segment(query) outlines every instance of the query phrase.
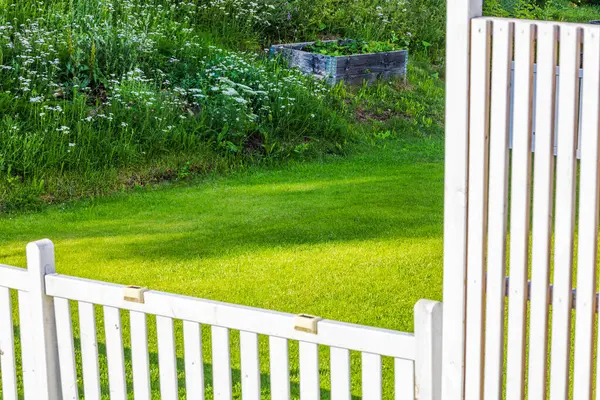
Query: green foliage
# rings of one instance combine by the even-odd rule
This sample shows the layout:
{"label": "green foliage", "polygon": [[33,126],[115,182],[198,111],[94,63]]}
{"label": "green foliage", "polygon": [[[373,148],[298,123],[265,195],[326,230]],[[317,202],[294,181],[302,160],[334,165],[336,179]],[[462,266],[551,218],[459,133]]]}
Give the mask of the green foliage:
{"label": "green foliage", "polygon": [[306,51],[331,56],[337,56],[359,54],[364,54],[395,51],[398,50],[406,49],[411,41],[407,38],[400,39],[394,36],[393,39],[386,42],[378,41],[347,40],[347,39],[335,41],[326,41],[324,42],[319,40],[310,45],[305,46],[302,50]]}
{"label": "green foliage", "polygon": [[413,55],[424,53],[423,41],[431,45],[428,51],[429,56],[436,61],[440,61],[443,55],[445,28],[445,0],[413,0],[409,1],[357,0],[353,1],[343,0],[266,0],[259,2],[252,0],[210,0],[199,7],[198,18],[213,32],[217,32],[232,43],[247,43],[252,41],[266,47],[272,43],[311,41],[317,38],[346,37],[358,40],[387,42],[395,37],[419,40],[410,40],[410,50]]}
{"label": "green foliage", "polygon": [[100,176],[102,171],[121,170],[138,165],[150,165],[168,154],[193,154],[210,149],[234,167],[252,162],[267,162],[298,156],[298,146],[309,142],[306,153],[336,152],[350,137],[338,103],[323,84],[288,68],[278,60],[270,60],[259,54],[229,51],[213,45],[213,40],[195,23],[198,9],[192,2],[181,6],[166,0],[151,5],[142,0],[102,1],[81,0],[75,1],[59,0],[33,4],[22,0],[16,0],[14,5],[0,2],[0,210],[18,207],[36,198],[63,198],[48,185],[52,181],[61,181],[61,176]]}

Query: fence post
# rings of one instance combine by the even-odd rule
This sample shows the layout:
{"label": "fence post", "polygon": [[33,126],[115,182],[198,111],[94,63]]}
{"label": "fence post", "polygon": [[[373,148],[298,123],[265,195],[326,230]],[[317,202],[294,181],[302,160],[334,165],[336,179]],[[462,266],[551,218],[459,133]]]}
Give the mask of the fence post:
{"label": "fence post", "polygon": [[442,326],[443,306],[441,302],[422,299],[415,304],[414,311],[414,325],[416,344],[415,377],[415,398],[421,400],[441,400],[442,347]]}
{"label": "fence post", "polygon": [[58,400],[62,399],[60,384],[60,374],[53,298],[46,295],[45,284],[45,275],[55,273],[54,246],[50,240],[45,239],[29,243],[26,250],[28,270],[30,281],[29,295],[30,307],[30,325],[32,329],[30,335],[32,348],[30,352],[34,358],[34,367],[33,378],[35,387],[30,389],[33,394],[32,398],[42,400]]}

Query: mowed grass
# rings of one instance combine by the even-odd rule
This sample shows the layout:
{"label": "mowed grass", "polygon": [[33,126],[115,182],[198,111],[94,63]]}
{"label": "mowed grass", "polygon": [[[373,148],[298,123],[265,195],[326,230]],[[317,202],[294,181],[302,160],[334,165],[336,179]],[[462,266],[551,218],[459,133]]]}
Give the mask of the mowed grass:
{"label": "mowed grass", "polygon": [[[413,331],[413,306],[419,298],[442,299],[442,214],[443,188],[442,139],[420,139],[381,141],[348,158],[332,157],[321,161],[294,165],[269,170],[259,169],[226,177],[209,178],[189,186],[165,186],[154,190],[49,208],[40,213],[18,215],[0,220],[0,263],[24,267],[26,263],[24,249],[27,242],[46,237],[55,242],[58,273],[124,284],[135,284],[159,290],[294,313],[309,313],[326,318],[405,331]],[[159,393],[154,324],[149,320],[153,391]],[[239,336],[232,337],[232,367],[234,371],[234,394],[239,395]],[[264,395],[268,397],[268,352],[266,338],[261,338],[261,367]],[[323,396],[328,397],[328,351],[321,349],[321,372]],[[292,392],[298,395],[297,345],[291,348]],[[353,395],[360,395],[360,358],[353,354]],[[204,345],[207,376],[207,391],[211,398],[209,340]],[[390,382],[393,367],[390,359],[384,361],[384,382]],[[128,317],[123,313],[125,347],[129,346]],[[98,319],[100,350],[103,354],[102,319],[99,311]],[[106,384],[106,360],[101,356],[102,381]],[[178,346],[179,367],[183,368],[183,348]],[[129,354],[126,350],[129,385],[131,381]],[[392,395],[391,385],[386,385],[386,398]],[[176,324],[176,336],[181,338],[181,325]]]}

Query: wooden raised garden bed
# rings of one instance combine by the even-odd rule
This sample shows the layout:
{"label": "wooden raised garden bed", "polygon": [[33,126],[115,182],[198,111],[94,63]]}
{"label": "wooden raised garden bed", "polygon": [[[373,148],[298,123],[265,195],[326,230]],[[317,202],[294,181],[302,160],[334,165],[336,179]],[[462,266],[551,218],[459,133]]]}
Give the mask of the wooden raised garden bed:
{"label": "wooden raised garden bed", "polygon": [[273,45],[270,50],[270,55],[281,54],[288,60],[290,67],[297,67],[305,73],[314,75],[331,84],[335,84],[341,81],[351,84],[361,83],[365,81],[372,82],[379,78],[386,79],[394,77],[406,77],[406,73],[408,58],[408,50],[402,50],[365,54],[360,54],[333,56],[309,52],[304,50],[308,46],[312,45],[316,42],[304,42],[300,43]]}

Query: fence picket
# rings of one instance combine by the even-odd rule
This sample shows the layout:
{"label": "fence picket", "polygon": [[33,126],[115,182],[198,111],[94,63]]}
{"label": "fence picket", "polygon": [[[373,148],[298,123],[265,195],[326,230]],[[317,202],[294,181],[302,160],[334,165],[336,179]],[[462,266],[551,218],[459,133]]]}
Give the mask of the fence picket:
{"label": "fence picket", "polygon": [[122,331],[120,313],[119,308],[104,307],[104,318],[108,367],[109,388],[111,400],[125,400],[127,397],[127,393],[125,378],[124,353],[123,354]]}
{"label": "fence picket", "polygon": [[244,400],[259,400],[261,395],[260,376],[258,341],[258,335],[254,333],[242,331],[240,335],[241,365],[242,397],[243,395]]}
{"label": "fence picket", "polygon": [[151,396],[150,391],[149,358],[148,351],[148,340],[146,314],[139,312],[131,311],[130,314],[131,348],[132,356],[133,381],[134,400],[150,400]]}
{"label": "fence picket", "polygon": [[558,128],[556,170],[555,229],[555,249],[552,310],[552,334],[550,380],[550,398],[555,399],[564,399],[569,397],[569,380],[571,325],[574,226],[574,214],[576,183],[576,146],[579,91],[578,78],[579,66],[579,57],[581,46],[581,35],[577,26],[560,25],[560,49],[559,62],[561,71],[558,90],[560,94],[558,101]]}
{"label": "fence picket", "polygon": [[599,139],[600,85],[600,41],[598,28],[585,29],[584,43],[582,100],[581,113],[581,148],[579,210],[578,258],[577,269],[577,308],[575,325],[574,372],[574,381],[573,398],[580,399],[590,398],[592,394],[592,376],[593,372],[592,361],[594,357],[594,325],[596,305],[598,230],[599,174],[599,163],[600,143]]}
{"label": "fence picket", "polygon": [[331,365],[330,369],[331,379],[331,398],[334,400],[349,400],[351,397],[351,386],[350,363],[350,352],[346,349],[331,347],[330,350],[330,361]]}
{"label": "fence picket", "polygon": [[466,348],[465,399],[481,399],[483,391],[484,307],[484,294],[486,245],[488,169],[488,162],[490,66],[491,22],[484,20],[473,20],[471,32],[471,55],[470,82],[471,93],[469,130],[469,186],[468,197],[469,209],[467,227],[469,233],[467,257],[468,272],[467,276],[466,339],[468,344]]}
{"label": "fence picket", "polygon": [[93,304],[82,302],[78,302],[80,326],[80,339],[82,363],[84,388],[84,398],[87,400],[100,400],[100,386],[97,342],[96,321],[94,308]]}
{"label": "fence picket", "polygon": [[318,351],[318,345],[312,343],[300,342],[299,344],[300,380],[300,397],[305,400],[310,399],[316,399],[320,398],[319,364]]}
{"label": "fence picket", "polygon": [[232,380],[230,360],[230,336],[229,329],[217,326],[212,326],[211,330],[212,334],[212,354],[213,376],[213,386],[215,399],[220,400],[228,400],[232,398]]}
{"label": "fence picket", "polygon": [[178,400],[178,390],[177,369],[173,321],[171,318],[156,316],[158,347],[159,365],[160,385],[161,400]]}
{"label": "fence picket", "polygon": [[187,399],[204,400],[205,396],[204,387],[204,367],[202,353],[202,344],[201,327],[198,323],[187,321],[183,321],[184,335],[185,359],[186,394]]}
{"label": "fence picket", "polygon": [[290,396],[289,356],[288,339],[270,336],[269,341],[270,367],[271,399],[273,400],[288,400]]}
{"label": "fence picket", "polygon": [[362,392],[364,400],[380,400],[382,397],[382,363],[381,356],[369,353],[362,353]]}
{"label": "fence picket", "polygon": [[78,391],[77,372],[76,367],[73,336],[71,313],[69,300],[61,298],[55,298],[54,301],[56,324],[57,334],[57,342],[60,366],[60,373],[63,399],[77,400],[79,398]]}
{"label": "fence picket", "polygon": [[537,37],[537,57],[536,128],[536,152],[534,174],[532,242],[532,264],[530,316],[530,333],[528,387],[528,394],[530,399],[544,399],[546,395],[548,327],[549,307],[549,280],[551,248],[554,173],[554,126],[555,118],[557,43],[557,25],[539,25]]}
{"label": "fence picket", "polygon": [[516,22],[515,27],[515,87],[513,137],[511,200],[510,271],[508,322],[507,385],[506,394],[509,399],[520,399],[524,396],[526,329],[526,312],[530,221],[531,146],[532,130],[532,113],[534,44],[535,26],[527,22]]}
{"label": "fence picket", "polygon": [[5,400],[17,400],[17,390],[16,367],[13,328],[13,324],[11,300],[10,290],[4,287],[0,287],[0,370],[2,373],[1,389]]}
{"label": "fence picket", "polygon": [[508,196],[508,175],[510,95],[509,87],[511,72],[514,26],[512,22],[499,20],[493,23],[492,69],[491,90],[489,173],[488,235],[486,297],[486,326],[484,374],[484,399],[489,400],[498,400],[502,399],[504,350],[505,279],[506,273],[506,243]]}
{"label": "fence picket", "polygon": [[[395,400],[415,400],[415,364],[412,360],[408,360],[396,358],[394,361],[394,371],[395,381],[394,385],[395,389]],[[439,400],[439,398],[435,396],[440,393],[430,393],[431,398],[424,397],[428,400]]]}

